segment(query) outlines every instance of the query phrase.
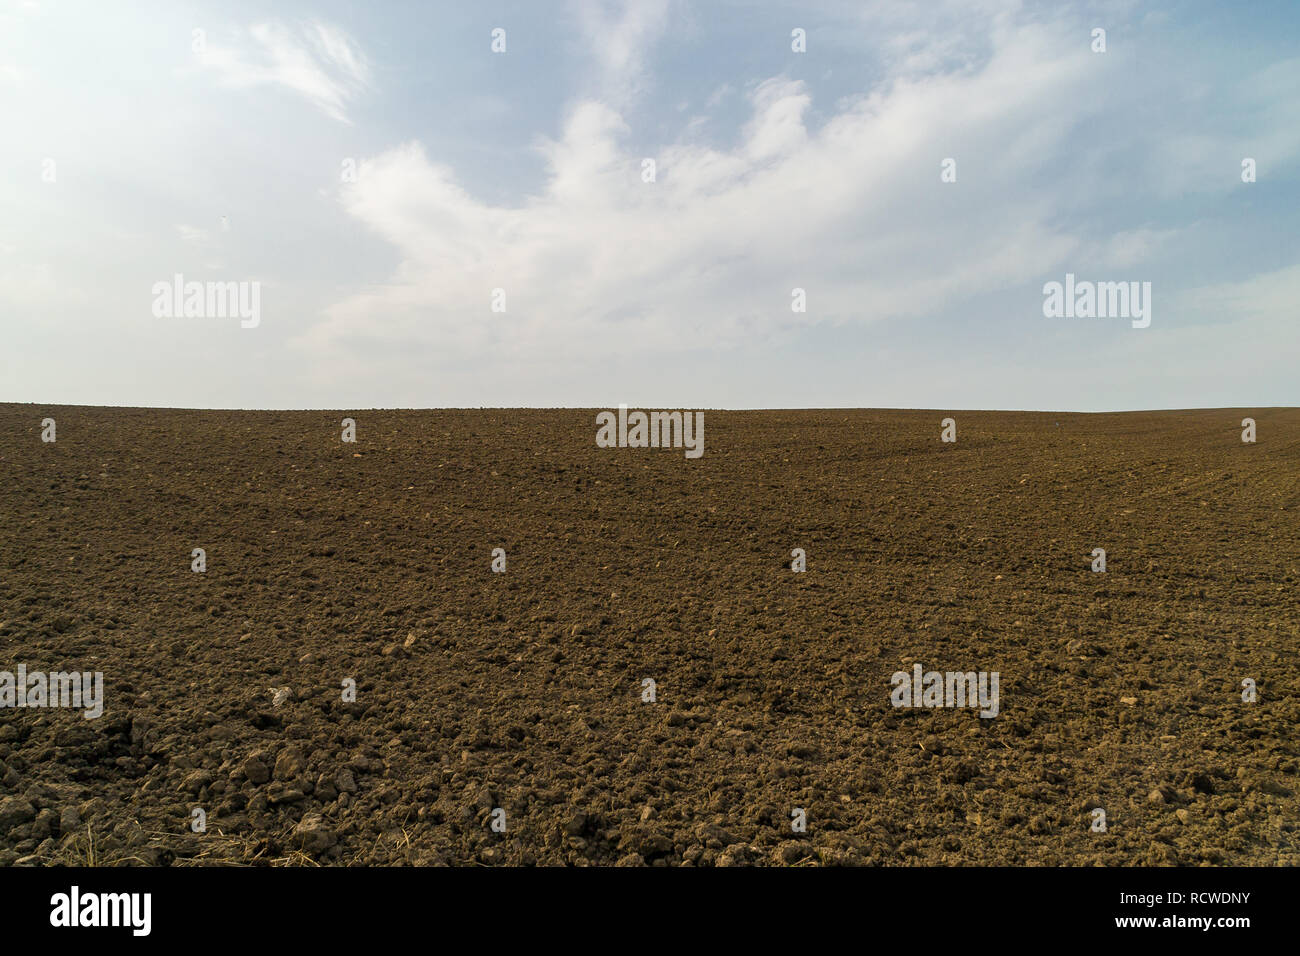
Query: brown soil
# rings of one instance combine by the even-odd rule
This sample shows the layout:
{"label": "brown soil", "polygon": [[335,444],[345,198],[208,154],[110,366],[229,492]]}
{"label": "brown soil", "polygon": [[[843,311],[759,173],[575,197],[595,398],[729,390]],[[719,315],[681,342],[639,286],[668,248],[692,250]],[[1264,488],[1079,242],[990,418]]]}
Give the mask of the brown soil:
{"label": "brown soil", "polygon": [[[1297,864],[1297,724],[1300,720],[1300,410],[1278,409],[1109,414],[956,413],[958,443],[940,443],[940,411],[706,412],[705,456],[688,461],[680,450],[596,448],[594,411],[219,412],[0,405],[0,670],[102,670],[107,705],[97,721],[70,710],[0,710],[0,863],[73,861],[170,863],[915,864]],[[917,662],[927,669],[1000,672],[1000,714],[991,720],[965,709],[894,709],[889,678]],[[1258,443],[1242,443],[1240,420],[1257,418]],[[343,416],[357,419],[357,443],[339,441]],[[57,442],[41,443],[41,419],[57,419]],[[191,572],[191,549],[206,548],[207,572]],[[807,550],[807,573],[789,570],[794,547]],[[207,832],[189,832],[193,808],[206,810]],[[791,832],[792,809],[807,811],[807,833]],[[495,547],[507,551],[507,573],[490,571]],[[1095,547],[1107,550],[1107,573],[1090,570]],[[1257,681],[1258,702],[1242,702],[1242,679]],[[1094,805],[1106,810],[1107,831],[1091,832]],[[642,679],[657,681],[657,703],[642,702]],[[357,702],[342,701],[344,679],[356,679]],[[506,833],[492,831],[495,808],[505,810]]]}

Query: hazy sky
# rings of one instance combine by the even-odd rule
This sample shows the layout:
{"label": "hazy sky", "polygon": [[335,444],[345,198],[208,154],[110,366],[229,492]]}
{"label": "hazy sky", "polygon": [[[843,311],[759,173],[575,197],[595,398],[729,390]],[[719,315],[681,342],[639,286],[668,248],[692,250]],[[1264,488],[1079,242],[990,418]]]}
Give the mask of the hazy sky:
{"label": "hazy sky", "polygon": [[[1294,3],[739,2],[519,3],[0,2],[0,401],[211,407],[337,408],[466,406],[865,407],[1100,409],[1300,405],[1300,5]],[[1070,273],[1082,280],[1151,282],[1151,326],[1138,329],[1126,318],[1044,318],[1044,285]],[[154,285],[184,281],[260,283],[260,324],[244,329],[238,317],[157,317]],[[792,311],[792,289],[805,289],[807,312]],[[940,181],[944,159],[955,159],[956,182]],[[1244,158],[1255,160],[1257,182],[1242,182]],[[806,53],[791,50],[794,29],[806,31]],[[1094,52],[1093,28],[1105,28],[1106,52]],[[494,29],[505,30],[505,53],[492,52]]]}

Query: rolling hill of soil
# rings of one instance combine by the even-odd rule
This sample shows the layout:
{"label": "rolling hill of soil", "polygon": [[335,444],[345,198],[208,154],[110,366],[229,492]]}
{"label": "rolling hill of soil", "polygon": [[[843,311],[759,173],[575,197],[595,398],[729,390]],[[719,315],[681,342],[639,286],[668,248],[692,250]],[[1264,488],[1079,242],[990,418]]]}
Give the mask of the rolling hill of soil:
{"label": "rolling hill of soil", "polygon": [[[706,412],[705,451],[596,447],[595,410],[222,412],[0,404],[0,670],[102,672],[103,716],[68,708],[0,708],[0,863],[712,865],[1299,864],[1300,569],[1300,410],[1278,409],[1081,414],[855,410]],[[892,674],[923,670],[999,673],[997,717],[966,707],[894,708]],[[957,442],[940,442],[940,419],[956,418]],[[343,417],[356,418],[356,443],[340,441]],[[1257,420],[1258,442],[1241,441],[1244,416]],[[56,441],[41,441],[44,418],[57,421]],[[791,570],[793,549],[805,550],[807,572]],[[1106,573],[1093,572],[1093,549],[1106,550]]]}

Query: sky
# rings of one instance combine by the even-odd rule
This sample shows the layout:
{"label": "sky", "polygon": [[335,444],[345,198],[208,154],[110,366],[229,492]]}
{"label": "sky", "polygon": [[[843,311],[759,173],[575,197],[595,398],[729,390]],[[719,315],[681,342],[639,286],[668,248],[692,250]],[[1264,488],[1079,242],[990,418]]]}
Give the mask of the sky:
{"label": "sky", "polygon": [[[562,407],[721,408],[855,407],[1073,410],[1300,405],[1300,4],[1168,2],[673,2],[404,3],[0,1],[0,402],[218,408]],[[1149,287],[1149,326],[1122,316],[1046,316],[1046,285],[1074,280]],[[173,309],[175,276],[201,286],[194,315]],[[230,282],[245,294],[245,313],[206,298]]]}

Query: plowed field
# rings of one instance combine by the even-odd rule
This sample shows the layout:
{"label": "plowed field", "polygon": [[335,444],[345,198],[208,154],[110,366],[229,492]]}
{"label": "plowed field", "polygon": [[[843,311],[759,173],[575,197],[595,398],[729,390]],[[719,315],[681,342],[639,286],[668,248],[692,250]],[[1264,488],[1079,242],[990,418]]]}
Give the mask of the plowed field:
{"label": "plowed field", "polygon": [[[595,410],[252,412],[60,407],[0,404],[0,672],[102,672],[103,716],[70,707],[0,708],[0,863],[731,865],[887,864],[1298,864],[1300,677],[1300,410],[1233,409],[1095,415],[940,411],[706,411],[705,451],[596,447]],[[891,676],[922,669],[999,674],[997,716],[968,707],[893,707]],[[956,418],[957,442],[940,442],[940,419]],[[1258,442],[1241,441],[1244,416],[1257,419]],[[356,443],[340,441],[343,417],[356,418]],[[42,441],[42,419],[56,419],[56,441]],[[807,571],[791,570],[793,549],[804,549]],[[1106,550],[1106,572],[1093,571],[1095,548]]]}

